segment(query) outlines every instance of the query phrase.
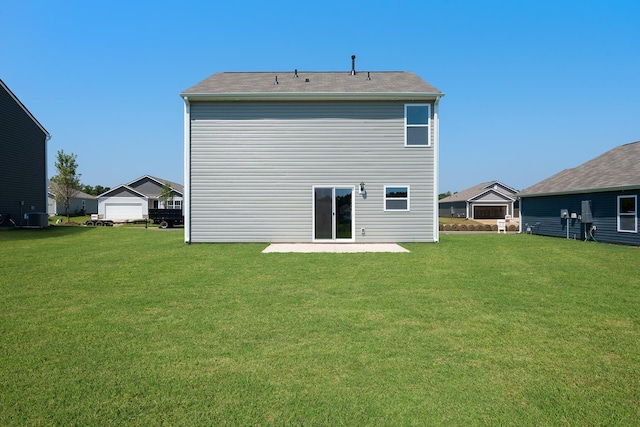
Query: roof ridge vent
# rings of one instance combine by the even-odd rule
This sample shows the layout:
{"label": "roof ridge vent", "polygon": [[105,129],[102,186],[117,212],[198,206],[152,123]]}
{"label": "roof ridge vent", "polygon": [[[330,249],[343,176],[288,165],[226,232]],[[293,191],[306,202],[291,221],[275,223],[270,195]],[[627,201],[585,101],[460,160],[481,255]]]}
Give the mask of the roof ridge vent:
{"label": "roof ridge vent", "polygon": [[352,66],[351,75],[354,76],[356,75],[355,67],[355,63],[356,55],[352,55],[351,57],[352,61]]}

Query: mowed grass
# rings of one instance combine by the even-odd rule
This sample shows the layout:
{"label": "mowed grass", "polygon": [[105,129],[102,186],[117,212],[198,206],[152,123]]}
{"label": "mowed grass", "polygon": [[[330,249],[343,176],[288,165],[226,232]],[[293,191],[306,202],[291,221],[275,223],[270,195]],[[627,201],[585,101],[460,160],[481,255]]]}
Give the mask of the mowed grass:
{"label": "mowed grass", "polygon": [[266,244],[184,244],[182,231],[157,229],[56,227],[45,230],[0,231],[0,426],[45,425],[348,425],[639,425],[640,413],[640,249],[528,235],[442,235],[439,244],[406,244],[411,253],[301,254],[261,254]]}

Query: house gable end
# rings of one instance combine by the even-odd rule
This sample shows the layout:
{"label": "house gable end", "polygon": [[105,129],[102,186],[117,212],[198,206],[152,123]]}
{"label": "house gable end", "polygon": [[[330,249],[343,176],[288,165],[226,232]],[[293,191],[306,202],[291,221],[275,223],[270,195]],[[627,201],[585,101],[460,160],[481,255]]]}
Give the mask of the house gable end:
{"label": "house gable end", "polygon": [[125,185],[121,185],[104,193],[98,196],[99,198],[116,197],[126,197],[147,198],[147,196]]}
{"label": "house gable end", "polygon": [[13,101],[24,113],[43,134],[46,139],[50,138],[50,134],[40,123],[35,117],[13,93],[0,78],[0,88],[2,88],[8,97],[10,97]]}
{"label": "house gable end", "polygon": [[470,199],[469,198],[469,202],[477,202],[481,201],[485,202],[494,201],[509,201],[511,202],[515,200],[514,198],[500,192],[492,189],[478,195]]}
{"label": "house gable end", "polygon": [[182,185],[166,180],[165,180],[148,175],[146,175],[131,182],[127,186],[148,196],[153,198],[157,198],[161,192],[165,183],[168,183],[174,196],[182,197],[183,187]]}
{"label": "house gable end", "polygon": [[516,190],[501,183],[497,181],[495,181],[495,182],[484,188],[493,190],[506,194],[512,194],[512,195],[517,193],[517,190]]}

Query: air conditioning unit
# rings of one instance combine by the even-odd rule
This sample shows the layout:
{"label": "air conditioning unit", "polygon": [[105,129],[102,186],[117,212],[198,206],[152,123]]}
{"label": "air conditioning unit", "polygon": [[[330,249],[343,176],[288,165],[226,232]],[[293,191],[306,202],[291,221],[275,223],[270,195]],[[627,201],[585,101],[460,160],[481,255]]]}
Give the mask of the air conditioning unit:
{"label": "air conditioning unit", "polygon": [[44,212],[30,212],[26,214],[27,223],[27,227],[44,228],[48,227],[48,214]]}

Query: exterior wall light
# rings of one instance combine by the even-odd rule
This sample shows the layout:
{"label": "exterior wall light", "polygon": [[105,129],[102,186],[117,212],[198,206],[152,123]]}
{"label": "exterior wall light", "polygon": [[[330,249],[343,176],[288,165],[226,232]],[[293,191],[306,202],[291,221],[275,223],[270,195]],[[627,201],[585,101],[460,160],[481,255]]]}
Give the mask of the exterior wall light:
{"label": "exterior wall light", "polygon": [[359,185],[359,194],[361,194],[365,192],[365,183],[363,182],[362,181]]}

